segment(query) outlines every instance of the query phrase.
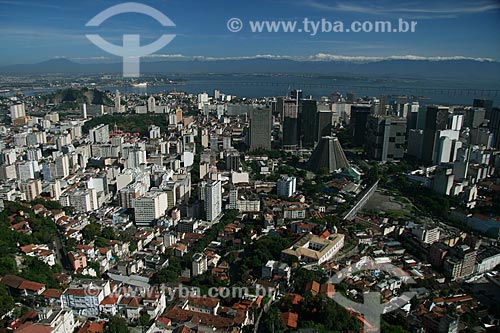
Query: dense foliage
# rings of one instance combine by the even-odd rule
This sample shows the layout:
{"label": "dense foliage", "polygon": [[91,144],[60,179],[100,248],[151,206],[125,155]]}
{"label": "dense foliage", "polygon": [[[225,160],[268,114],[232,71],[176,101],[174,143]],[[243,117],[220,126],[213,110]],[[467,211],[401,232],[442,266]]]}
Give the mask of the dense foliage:
{"label": "dense foliage", "polygon": [[88,133],[91,128],[101,124],[108,124],[111,130],[115,124],[120,130],[132,133],[137,132],[144,136],[148,134],[148,127],[152,125],[159,126],[163,134],[167,128],[167,118],[163,115],[152,115],[144,116],[135,114],[133,115],[105,115],[100,117],[96,117],[86,122],[83,127],[83,132]]}

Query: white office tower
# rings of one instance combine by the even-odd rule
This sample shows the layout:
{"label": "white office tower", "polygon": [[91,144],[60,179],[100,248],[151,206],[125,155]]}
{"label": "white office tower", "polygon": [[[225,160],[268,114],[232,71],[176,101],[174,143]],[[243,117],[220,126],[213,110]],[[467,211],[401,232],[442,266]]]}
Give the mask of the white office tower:
{"label": "white office tower", "polygon": [[412,229],[412,234],[416,236],[422,242],[428,244],[432,244],[438,241],[439,241],[440,234],[440,230],[438,226],[431,226],[424,224],[420,225],[419,225]]}
{"label": "white office tower", "polygon": [[147,108],[148,112],[153,113],[156,111],[156,102],[154,97],[152,96],[150,96],[147,101]]}
{"label": "white office tower", "polygon": [[50,182],[49,185],[49,189],[50,195],[53,199],[54,200],[58,201],[60,197],[62,192],[60,180],[56,179],[56,180]]}
{"label": "white office tower", "polygon": [[218,104],[217,107],[217,118],[219,119],[223,116],[225,112],[225,108],[224,104]]}
{"label": "white office tower", "polygon": [[82,106],[82,117],[83,119],[87,119],[87,106],[85,102]]}
{"label": "white office tower", "polygon": [[95,189],[81,189],[79,188],[74,190],[60,198],[60,202],[63,197],[67,195],[69,198],[69,205],[73,207],[76,211],[81,212],[89,212],[99,208],[97,201],[97,194]]}
{"label": "white office tower", "polygon": [[205,205],[206,217],[207,221],[212,222],[218,218],[222,211],[222,200],[221,185],[221,181],[217,180],[218,181],[212,181],[206,184],[204,188],[205,200]]}
{"label": "white office tower", "polygon": [[25,132],[21,133],[18,133],[14,135],[14,143],[16,147],[22,147],[27,146],[27,133]]}
{"label": "white office tower", "polygon": [[104,124],[101,124],[89,130],[89,134],[90,140],[92,144],[101,143],[108,143],[109,139],[109,126]]}
{"label": "white office tower", "polygon": [[25,107],[24,103],[20,103],[22,104],[15,104],[10,106],[10,111],[11,119],[14,120],[18,118],[25,117]]}
{"label": "white office tower", "polygon": [[150,226],[154,221],[159,219],[165,215],[168,205],[167,194],[164,192],[148,192],[142,197],[137,198],[133,199],[133,203],[135,220],[136,226]]}
{"label": "white office tower", "polygon": [[42,190],[42,187],[41,180],[37,179],[29,179],[29,180],[21,182],[20,184],[20,188],[21,192],[25,195],[25,199],[28,201],[32,201],[37,198],[40,194]]}
{"label": "white office tower", "polygon": [[126,162],[126,168],[137,168],[141,166],[141,164],[146,164],[147,162],[146,155],[146,151],[139,148],[137,148],[130,151],[129,150],[128,156]]}
{"label": "white office tower", "polygon": [[277,185],[277,192],[278,196],[285,198],[288,198],[292,196],[296,191],[296,178],[294,177],[289,177],[283,176],[278,180]]}
{"label": "white office tower", "polygon": [[28,149],[26,152],[26,157],[28,161],[37,161],[41,159],[42,158],[42,154],[41,150],[36,148],[31,148],[33,149]]}
{"label": "white office tower", "polygon": [[214,98],[215,100],[219,100],[221,96],[220,91],[216,89],[214,91]]}
{"label": "white office tower", "polygon": [[150,127],[149,125],[149,135],[150,139],[159,139],[161,136],[161,132],[160,127],[155,125],[151,125]]}
{"label": "white office tower", "polygon": [[117,90],[116,89],[115,96],[115,108],[114,112],[119,113],[121,112],[121,99],[120,92]]}
{"label": "white office tower", "polygon": [[[456,157],[457,150],[462,147],[462,143],[459,139],[460,134],[459,130],[454,130],[449,130],[437,131],[436,135],[436,139],[434,145],[434,164],[446,163],[455,161]],[[459,124],[454,124],[455,128],[457,128]]]}
{"label": "white office tower", "polygon": [[198,109],[201,110],[205,107],[203,106],[209,103],[209,97],[207,93],[202,93],[198,94]]}
{"label": "white office tower", "polygon": [[171,113],[169,114],[168,115],[168,124],[171,125],[177,125],[177,115],[175,113]]}
{"label": "white office tower", "polygon": [[408,103],[396,103],[394,107],[394,110],[396,114],[399,118],[405,118],[407,117],[410,106],[410,104]]}
{"label": "white office tower", "polygon": [[17,159],[17,154],[15,149],[4,149],[2,152],[2,160],[3,164],[11,165],[15,163]]}
{"label": "white office tower", "polygon": [[192,268],[192,272],[191,276],[194,277],[202,274],[206,272],[208,268],[207,261],[207,256],[203,253],[196,253],[193,255]]}
{"label": "white office tower", "polygon": [[70,172],[69,161],[68,155],[64,154],[64,155],[59,156],[55,159],[56,175],[57,178],[64,178],[68,176]]}
{"label": "white office tower", "polygon": [[30,179],[34,179],[35,177],[35,165],[36,161],[31,161],[27,162],[19,163],[16,164],[16,168],[17,178],[22,181],[26,181]]}
{"label": "white office tower", "polygon": [[5,180],[10,180],[17,179],[17,174],[16,165],[9,165],[3,164],[1,165],[0,166],[0,179]]}
{"label": "white office tower", "polygon": [[228,208],[231,209],[237,209],[238,191],[239,190],[235,187],[232,187],[229,191],[229,203]]}
{"label": "white office tower", "polygon": [[448,127],[448,128],[452,130],[459,131],[462,129],[464,117],[463,115],[452,115],[451,117],[450,115],[448,122],[449,122]]}

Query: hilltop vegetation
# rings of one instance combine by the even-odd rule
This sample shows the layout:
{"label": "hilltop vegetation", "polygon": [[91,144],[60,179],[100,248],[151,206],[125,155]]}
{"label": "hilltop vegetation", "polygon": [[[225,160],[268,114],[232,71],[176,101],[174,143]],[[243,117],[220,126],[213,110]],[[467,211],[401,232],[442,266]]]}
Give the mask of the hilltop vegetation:
{"label": "hilltop vegetation", "polygon": [[120,130],[133,133],[138,132],[142,135],[147,135],[148,129],[149,126],[154,125],[159,126],[162,132],[166,132],[167,124],[166,117],[162,115],[150,115],[146,116],[142,115],[106,115],[94,118],[86,122],[83,127],[84,133],[88,133],[91,128],[101,124],[109,124],[111,129],[116,124]]}
{"label": "hilltop vegetation", "polygon": [[51,103],[56,105],[56,110],[61,110],[71,108],[78,109],[82,103],[100,105],[112,105],[112,102],[105,92],[95,89],[90,89],[85,87],[81,89],[69,88],[59,90],[51,94],[44,96],[47,103]]}

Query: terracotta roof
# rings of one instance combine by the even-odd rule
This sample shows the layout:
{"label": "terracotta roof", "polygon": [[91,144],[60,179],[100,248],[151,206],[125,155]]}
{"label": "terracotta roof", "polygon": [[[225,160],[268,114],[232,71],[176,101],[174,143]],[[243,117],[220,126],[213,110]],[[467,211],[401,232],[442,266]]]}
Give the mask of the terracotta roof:
{"label": "terracotta roof", "polygon": [[65,289],[64,294],[66,294],[81,297],[89,296],[98,295],[100,291],[96,289],[89,289],[91,290],[72,288],[70,288],[66,290]]}
{"label": "terracotta roof", "polygon": [[77,332],[78,333],[97,333],[104,332],[104,322],[91,322],[87,321]]}
{"label": "terracotta roof", "polygon": [[125,305],[129,307],[138,307],[140,304],[140,299],[137,297],[124,297],[120,300],[119,304],[121,305]]}
{"label": "terracotta roof", "polygon": [[326,284],[321,285],[320,292],[322,294],[329,298],[332,298],[334,295],[335,291],[335,287],[333,284],[329,283],[324,283]]}
{"label": "terracotta roof", "polygon": [[184,310],[177,307],[175,307],[168,311],[165,317],[175,322],[180,323],[191,322],[196,324],[201,323],[205,325],[220,328],[228,328],[232,326],[241,324],[245,318],[244,312],[236,310],[236,315],[233,319],[210,314],[205,313],[201,313],[193,311]]}
{"label": "terracotta roof", "polygon": [[300,295],[296,294],[287,294],[285,297],[290,299],[292,305],[298,305],[303,299],[304,298]]}
{"label": "terracotta roof", "polygon": [[62,294],[62,290],[58,289],[48,288],[50,289],[46,289],[41,295],[45,298],[60,298]]}
{"label": "terracotta roof", "polygon": [[305,292],[310,292],[313,293],[311,294],[315,296],[320,292],[321,284],[315,281],[311,281],[307,283],[305,288]]}
{"label": "terracotta roof", "polygon": [[6,285],[12,288],[16,288],[16,290],[19,286],[24,280],[23,278],[13,275],[8,274],[4,276],[1,281]]}
{"label": "terracotta roof", "polygon": [[199,307],[208,308],[214,308],[218,306],[220,301],[216,298],[202,297],[189,297],[189,304],[192,305]]}
{"label": "terracotta roof", "polygon": [[116,304],[119,298],[119,295],[112,293],[104,298],[100,303],[100,305],[109,305]]}
{"label": "terracotta roof", "polygon": [[30,245],[21,246],[20,248],[21,252],[26,253],[28,253],[32,251],[35,247],[35,245],[33,244],[28,244]]}
{"label": "terracotta roof", "polygon": [[297,323],[298,319],[298,314],[291,312],[286,312],[281,314],[281,318],[285,326],[296,329],[298,325]]}
{"label": "terracotta roof", "polygon": [[26,280],[25,280],[19,285],[18,289],[34,291],[39,291],[45,288],[45,285],[40,283]]}
{"label": "terracotta roof", "polygon": [[40,325],[35,325],[31,323],[28,323],[23,325],[19,328],[14,331],[16,333],[48,333],[52,332],[52,327],[48,326]]}

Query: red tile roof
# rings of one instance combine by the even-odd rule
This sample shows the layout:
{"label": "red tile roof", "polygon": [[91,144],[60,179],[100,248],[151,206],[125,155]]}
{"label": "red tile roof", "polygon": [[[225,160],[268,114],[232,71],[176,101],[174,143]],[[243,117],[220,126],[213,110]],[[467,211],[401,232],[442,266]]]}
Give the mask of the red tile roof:
{"label": "red tile roof", "polygon": [[62,290],[56,289],[46,289],[41,295],[45,298],[60,298],[62,294]]}
{"label": "red tile roof", "polygon": [[296,329],[298,325],[298,314],[291,312],[286,312],[281,314],[281,318],[285,326]]}
{"label": "red tile roof", "polygon": [[77,332],[78,333],[99,333],[104,332],[104,322],[91,322],[87,321]]}

